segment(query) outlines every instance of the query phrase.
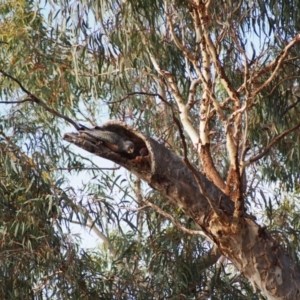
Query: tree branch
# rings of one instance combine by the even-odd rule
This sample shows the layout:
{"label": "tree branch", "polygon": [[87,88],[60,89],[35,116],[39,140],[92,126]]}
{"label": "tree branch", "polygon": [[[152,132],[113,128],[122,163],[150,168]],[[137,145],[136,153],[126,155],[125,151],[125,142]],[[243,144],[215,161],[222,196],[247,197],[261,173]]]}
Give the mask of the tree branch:
{"label": "tree branch", "polygon": [[186,228],[179,223],[181,222],[178,221],[172,216],[160,208],[156,205],[149,201],[145,199],[143,199],[143,203],[144,201],[147,205],[148,206],[152,208],[157,212],[163,216],[168,219],[180,230],[186,233],[194,235],[201,235],[207,238],[207,236],[202,232],[204,231],[197,230],[193,230]]}
{"label": "tree branch", "polygon": [[189,161],[187,155],[187,147],[184,135],[182,129],[178,120],[174,116],[174,120],[178,128],[184,151],[184,158],[183,160],[187,167],[190,169],[194,176],[198,185],[200,191],[204,196],[207,200],[211,207],[214,212],[220,219],[225,221],[224,217],[224,213],[217,207],[215,203],[206,192],[202,183],[202,181],[197,171],[192,165]]}
{"label": "tree branch", "polygon": [[47,111],[51,113],[51,114],[63,119],[74,126],[77,131],[80,127],[70,118],[60,113],[46,105],[44,102],[34,95],[24,87],[20,81],[14,77],[4,71],[0,69],[0,73],[1,73],[6,77],[12,80],[18,84],[22,91],[28,95],[29,99],[28,98],[23,100],[17,101],[1,101],[0,103],[5,104],[10,104],[27,102],[27,101],[36,103],[42,107]]}
{"label": "tree branch", "polygon": [[245,161],[245,166],[247,166],[256,161],[267,155],[271,148],[278,142],[283,138],[292,132],[300,128],[300,123],[297,124],[297,125],[285,131],[273,139],[265,148],[261,153],[251,158],[246,162]]}
{"label": "tree branch", "polygon": [[[285,59],[289,53],[289,51],[296,43],[300,41],[300,33],[298,33],[292,40],[272,62],[260,71],[254,76],[251,78],[251,82],[255,81],[258,77],[259,78],[270,70],[274,68],[273,72],[271,74],[267,80],[259,87],[253,92],[254,97],[256,95],[266,87],[274,78],[276,76],[279,69],[283,63]],[[241,87],[245,87],[244,85]]]}
{"label": "tree branch", "polygon": [[[109,159],[125,167],[135,175],[148,182],[151,187],[159,191],[174,204],[179,207],[198,224],[205,234],[217,244],[221,253],[231,260],[238,270],[256,286],[260,288],[265,295],[270,298],[281,298],[288,294],[288,299],[297,299],[300,283],[300,268],[286,252],[284,248],[263,228],[256,224],[254,220],[245,214],[241,218],[239,235],[235,233],[232,225],[234,206],[230,198],[223,193],[210,181],[204,175],[193,168],[189,168],[181,158],[171,151],[151,138],[143,135],[126,124],[115,121],[110,121],[101,127],[112,132],[122,132],[141,144],[143,141],[149,152],[147,164],[139,164],[136,158],[129,158],[122,154],[108,152],[94,140],[87,141],[84,136],[73,133],[65,134],[64,139],[99,156]],[[272,281],[272,286],[266,286],[264,281],[260,279],[266,276]],[[209,200],[213,202],[213,206],[220,210],[221,217],[213,210]],[[199,190],[199,180],[202,186],[207,197]]]}
{"label": "tree branch", "polygon": [[[179,109],[180,113],[180,118],[184,128],[188,134],[191,139],[194,146],[198,151],[199,149],[199,136],[188,117],[189,107],[185,105],[185,104],[181,96],[177,85],[175,82],[172,74],[168,72],[161,69],[156,59],[149,49],[147,49],[147,51],[150,57],[150,59],[154,68],[157,72],[159,74],[166,79],[166,84],[169,89],[170,89]],[[147,44],[147,41],[144,35],[142,35],[142,38],[145,44]]]}
{"label": "tree branch", "polygon": [[120,166],[116,167],[108,168],[102,167],[104,168],[100,167],[83,167],[77,166],[79,167],[65,167],[67,168],[59,167],[51,170],[64,170],[68,171],[77,170],[96,170],[94,171],[101,170],[119,170],[120,168]]}

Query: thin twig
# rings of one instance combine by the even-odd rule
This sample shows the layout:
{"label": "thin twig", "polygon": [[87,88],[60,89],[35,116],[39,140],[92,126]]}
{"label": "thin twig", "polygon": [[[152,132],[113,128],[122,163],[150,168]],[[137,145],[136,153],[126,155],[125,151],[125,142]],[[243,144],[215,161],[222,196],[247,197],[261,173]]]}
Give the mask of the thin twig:
{"label": "thin twig", "polygon": [[35,291],[42,290],[43,288],[43,286],[45,286],[47,281],[50,278],[60,274],[63,274],[63,271],[61,270],[54,272],[41,278],[41,283],[38,285],[34,287],[31,288]]}
{"label": "thin twig", "polygon": [[282,114],[282,117],[290,110],[296,106],[297,106],[297,105],[300,101],[300,97],[296,96],[297,100],[298,101],[293,102],[292,104],[288,106]]}
{"label": "thin twig", "polygon": [[[296,33],[298,34],[291,40],[277,57],[269,64],[256,74],[256,76],[253,76],[252,81],[251,83],[262,76],[264,74],[272,70],[273,70],[271,74],[267,80],[264,80],[263,84],[255,90],[253,92],[254,97],[256,95],[264,89],[273,80],[282,64],[285,62],[285,59],[289,53],[289,51],[294,45],[300,41],[300,33]],[[239,88],[244,88],[244,84]]]}
{"label": "thin twig", "polygon": [[148,203],[147,205],[142,206],[138,208],[131,207],[125,206],[118,206],[119,209],[125,209],[129,211],[137,212],[143,210],[148,207],[149,207]]}
{"label": "thin twig", "polygon": [[38,98],[25,88],[21,82],[17,79],[4,71],[0,69],[0,73],[1,73],[6,77],[12,80],[17,83],[23,92],[27,94],[29,98],[23,100],[15,101],[0,101],[0,104],[7,104],[22,103],[28,101],[34,102],[42,107],[47,111],[56,116],[63,119],[73,125],[77,131],[80,127],[76,124],[77,123],[68,117],[63,115],[55,110],[46,105],[42,100]]}
{"label": "thin twig", "polygon": [[105,102],[106,104],[110,104],[119,103],[124,101],[130,97],[136,95],[144,95],[156,97],[156,96],[160,98],[160,100],[165,101],[161,95],[157,93],[138,92],[132,92],[127,94],[122,98],[118,100],[114,101]]}
{"label": "thin twig", "polygon": [[154,204],[149,201],[145,199],[143,199],[143,203],[144,202],[153,209],[160,214],[171,221],[177,228],[184,232],[195,235],[201,235],[206,237],[206,236],[202,231],[198,230],[193,230],[186,228],[179,223],[181,222],[178,221],[172,216]]}
{"label": "thin twig", "polygon": [[119,170],[121,167],[104,168],[98,167],[83,167],[77,166],[79,167],[73,167],[59,168],[61,167],[57,168],[54,168],[54,170],[66,170],[68,171],[81,169],[79,170]]}
{"label": "thin twig", "polygon": [[249,159],[245,164],[247,166],[265,156],[275,144],[290,133],[300,128],[300,123],[297,124],[297,125],[285,131],[279,135],[274,138],[265,148],[261,153]]}

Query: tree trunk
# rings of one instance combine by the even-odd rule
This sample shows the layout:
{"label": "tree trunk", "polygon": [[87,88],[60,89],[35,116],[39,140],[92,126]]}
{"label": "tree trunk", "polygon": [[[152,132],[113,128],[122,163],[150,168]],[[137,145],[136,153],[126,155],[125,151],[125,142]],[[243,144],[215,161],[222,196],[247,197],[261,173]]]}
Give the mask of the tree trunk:
{"label": "tree trunk", "polygon": [[[100,128],[113,132],[132,141],[135,145],[135,152],[131,154],[122,154],[113,152],[97,141],[80,133],[66,133],[63,139],[96,155],[110,160],[124,167],[134,174],[146,181],[153,188],[158,190],[180,208],[199,225],[205,234],[218,246],[221,253],[229,259],[244,276],[250,280],[254,288],[260,289],[268,299],[300,299],[300,268],[264,228],[258,225],[250,216],[245,214],[238,221],[239,227],[233,226],[236,222],[233,217],[234,207],[234,202],[220,190],[200,172],[196,174],[201,180],[201,186],[206,193],[202,194],[194,174],[181,158],[168,149],[151,138],[143,135],[123,123],[116,121],[110,121]],[[144,147],[148,148],[149,156],[139,156],[139,150]]]}

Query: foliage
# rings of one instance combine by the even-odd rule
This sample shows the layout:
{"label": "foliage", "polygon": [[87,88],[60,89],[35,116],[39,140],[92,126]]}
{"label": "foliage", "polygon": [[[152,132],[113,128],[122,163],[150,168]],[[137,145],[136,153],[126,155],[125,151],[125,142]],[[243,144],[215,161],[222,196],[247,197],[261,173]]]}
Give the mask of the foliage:
{"label": "foliage", "polygon": [[[173,91],[163,88],[167,80],[155,69],[154,58],[165,73],[172,74],[181,98],[190,102],[189,120],[196,129],[200,125],[199,108],[206,88],[198,83],[191,98],[191,85],[198,75],[195,66],[187,57],[187,50],[196,55],[194,59],[203,63],[200,43],[192,16],[191,1],[146,1],[136,0],[58,1],[13,0],[0,3],[0,92],[1,97],[0,124],[0,182],[1,204],[0,219],[1,243],[0,299],[192,299],[205,295],[211,299],[264,299],[228,262],[221,264],[206,259],[212,256],[211,245],[200,236],[184,233],[167,218],[146,204],[145,199],[158,206],[190,230],[197,230],[193,222],[178,208],[171,206],[167,199],[142,184],[139,179],[116,168],[106,170],[84,153],[79,152],[61,140],[62,134],[70,128],[65,117],[90,125],[100,124],[109,118],[122,120],[166,145],[179,155],[183,156],[182,140],[176,128],[173,116],[180,118],[181,112]],[[211,0],[209,15],[209,30],[218,52],[223,68],[233,87],[237,89],[244,83],[246,52],[251,83],[248,88],[254,90],[268,80],[270,73],[263,71],[281,52],[300,30],[300,2],[296,0],[282,1],[224,1],[221,6],[218,1]],[[299,223],[297,219],[299,192],[300,137],[298,129],[280,139],[262,159],[253,162],[246,171],[247,185],[245,196],[249,211],[264,210],[261,219],[283,243],[296,261],[299,245]],[[244,115],[241,139],[246,137],[249,159],[264,151],[276,137],[299,123],[299,44],[295,43],[271,82],[252,97]],[[226,146],[226,129],[214,111],[209,118],[211,155],[221,177],[225,180],[231,164]],[[103,241],[96,250],[83,249],[79,241],[71,233],[70,225],[78,223],[94,231]],[[234,112],[234,103],[227,101],[228,94],[215,69],[210,89],[228,118]],[[203,164],[189,139],[188,159],[201,170]],[[271,185],[279,189],[279,194],[258,192]],[[172,13],[173,37],[166,15],[169,8]],[[242,104],[246,103],[248,90],[240,92]],[[183,47],[176,46],[175,38],[179,40]]]}

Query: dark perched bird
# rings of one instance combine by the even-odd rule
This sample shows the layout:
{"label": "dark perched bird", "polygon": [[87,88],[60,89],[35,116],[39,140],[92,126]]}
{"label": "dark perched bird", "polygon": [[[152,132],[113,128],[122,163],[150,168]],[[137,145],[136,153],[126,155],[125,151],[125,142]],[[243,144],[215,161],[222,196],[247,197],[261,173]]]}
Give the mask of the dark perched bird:
{"label": "dark perched bird", "polygon": [[139,152],[140,156],[147,156],[149,153],[147,148],[145,147],[144,147],[140,149]]}
{"label": "dark perched bird", "polygon": [[80,127],[79,132],[87,135],[94,138],[104,143],[104,145],[112,151],[114,152],[121,153],[129,153],[129,154],[134,152],[134,145],[132,141],[124,139],[124,138],[113,132],[107,131],[100,128],[88,128],[80,124],[79,123]]}

